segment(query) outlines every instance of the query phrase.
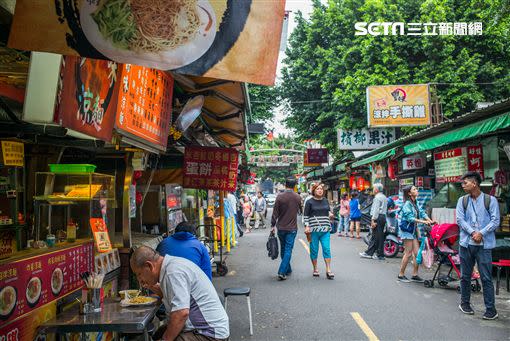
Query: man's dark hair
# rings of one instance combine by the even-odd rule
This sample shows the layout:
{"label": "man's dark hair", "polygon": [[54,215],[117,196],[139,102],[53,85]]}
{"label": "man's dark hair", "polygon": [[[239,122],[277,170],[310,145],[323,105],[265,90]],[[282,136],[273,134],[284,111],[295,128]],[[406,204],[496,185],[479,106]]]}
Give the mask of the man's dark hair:
{"label": "man's dark hair", "polygon": [[196,226],[193,224],[189,222],[181,222],[176,226],[175,230],[176,234],[178,232],[188,232],[194,235],[196,235]]}
{"label": "man's dark hair", "polygon": [[351,194],[352,199],[353,198],[357,198],[359,194],[357,191],[352,191]]}
{"label": "man's dark hair", "polygon": [[478,172],[474,171],[468,171],[470,172],[466,172],[461,178],[461,180],[470,179],[470,180],[474,180],[477,184],[479,186],[480,186],[482,179],[481,175]]}
{"label": "man's dark hair", "polygon": [[286,188],[294,188],[296,184],[296,179],[293,177],[290,177],[286,178],[285,184]]}

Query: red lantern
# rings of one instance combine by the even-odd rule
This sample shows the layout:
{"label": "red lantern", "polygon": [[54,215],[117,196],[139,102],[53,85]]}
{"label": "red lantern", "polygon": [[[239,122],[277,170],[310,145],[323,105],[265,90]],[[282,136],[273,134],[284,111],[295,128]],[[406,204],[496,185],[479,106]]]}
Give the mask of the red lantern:
{"label": "red lantern", "polygon": [[139,205],[142,203],[143,197],[141,192],[136,192],[136,204]]}
{"label": "red lantern", "polygon": [[134,171],[133,174],[133,179],[136,180],[140,179],[142,176],[142,171]]}
{"label": "red lantern", "polygon": [[364,178],[360,177],[359,177],[356,182],[356,186],[359,191],[361,191],[365,190],[365,182]]}
{"label": "red lantern", "polygon": [[396,175],[398,171],[398,162],[395,160],[393,160],[389,162],[388,169],[388,176],[391,180],[395,180],[396,179]]}
{"label": "red lantern", "polygon": [[355,189],[356,187],[355,178],[354,176],[350,176],[349,181],[349,188],[351,189]]}

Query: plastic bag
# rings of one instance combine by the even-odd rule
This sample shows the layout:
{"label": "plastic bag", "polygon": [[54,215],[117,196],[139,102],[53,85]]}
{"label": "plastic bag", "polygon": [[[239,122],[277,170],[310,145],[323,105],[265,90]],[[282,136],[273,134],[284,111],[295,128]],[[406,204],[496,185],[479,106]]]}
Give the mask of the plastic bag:
{"label": "plastic bag", "polygon": [[266,246],[268,253],[268,257],[269,257],[273,260],[277,259],[279,255],[278,248],[278,242],[275,236],[274,232],[271,231],[268,240],[266,244]]}
{"label": "plastic bag", "polygon": [[422,261],[423,265],[427,268],[431,268],[434,262],[434,253],[433,249],[431,249],[428,241],[426,237],[425,239],[425,246],[424,251],[423,249],[421,253],[422,257]]}
{"label": "plastic bag", "polygon": [[422,253],[425,247],[426,239],[427,238],[421,238],[421,242],[420,247],[417,254],[416,261],[418,265],[422,264],[423,258],[423,257]]}

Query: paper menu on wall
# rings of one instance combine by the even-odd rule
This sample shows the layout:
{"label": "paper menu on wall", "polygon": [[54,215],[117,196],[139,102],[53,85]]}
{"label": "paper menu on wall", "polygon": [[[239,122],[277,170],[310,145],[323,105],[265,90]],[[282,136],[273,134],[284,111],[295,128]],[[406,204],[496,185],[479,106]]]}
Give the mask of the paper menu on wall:
{"label": "paper menu on wall", "polygon": [[91,218],[90,223],[97,249],[98,252],[103,253],[108,252],[112,250],[112,246],[110,240],[107,226],[102,218]]}

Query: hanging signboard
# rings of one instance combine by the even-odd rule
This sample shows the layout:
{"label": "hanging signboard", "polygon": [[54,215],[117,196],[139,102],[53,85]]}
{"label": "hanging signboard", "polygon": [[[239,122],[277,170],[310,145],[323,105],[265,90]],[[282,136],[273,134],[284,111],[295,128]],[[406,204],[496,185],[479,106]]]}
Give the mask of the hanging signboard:
{"label": "hanging signboard", "polygon": [[86,243],[81,245],[6,264],[0,266],[0,296],[2,300],[0,315],[3,324],[21,317],[82,287],[83,283],[80,274],[87,271],[93,271],[93,243]]}
{"label": "hanging signboard", "polygon": [[110,240],[107,226],[102,218],[90,218],[90,224],[94,237],[96,243],[96,247],[98,252],[103,253],[109,252],[112,250],[112,246]]}
{"label": "hanging signboard", "polygon": [[130,137],[139,138],[160,150],[166,150],[170,122],[171,118],[172,106],[173,78],[168,74],[162,71],[134,65],[124,64],[120,76],[121,85],[120,87],[118,101],[118,110],[115,123],[116,129],[123,135]]}
{"label": "hanging signboard", "polygon": [[250,0],[240,1],[218,0],[154,1],[150,2],[143,0],[120,1],[106,0],[18,0],[9,39],[9,46],[18,49],[51,52],[60,54],[112,60],[119,63],[134,64],[164,70],[173,70],[178,73],[269,85],[274,83],[280,40],[266,37],[281,37],[285,0],[261,1]]}
{"label": "hanging signboard", "polygon": [[228,148],[200,147],[187,147],[185,149],[183,173],[184,178],[183,183],[184,188],[205,189],[227,191],[232,192],[236,190],[237,184],[238,158],[239,159],[238,151],[234,149]]}
{"label": "hanging signboard", "polygon": [[338,129],[337,132],[338,150],[372,150],[388,144],[395,140],[395,128],[364,128],[362,129],[353,129],[349,130],[343,129]]}
{"label": "hanging signboard", "polygon": [[117,103],[119,84],[117,77],[117,63],[104,60],[67,56],[62,59],[60,82],[57,97],[56,114],[58,123],[63,126],[107,142],[111,142],[115,117],[117,110]]}
{"label": "hanging signboard", "polygon": [[459,182],[461,177],[467,170],[467,154],[465,148],[457,148],[453,149],[435,153],[434,156],[436,182],[441,183],[455,182]]}
{"label": "hanging signboard", "polygon": [[387,127],[410,126],[420,126],[429,125],[431,121],[430,110],[430,96],[428,83],[418,85],[396,85],[374,86],[367,87],[367,91],[368,127]]}
{"label": "hanging signboard", "polygon": [[402,158],[402,170],[405,171],[421,169],[425,167],[426,163],[425,159],[422,154],[418,154],[407,157]]}
{"label": "hanging signboard", "polygon": [[8,141],[1,141],[3,162],[2,162],[4,166],[11,166],[24,167],[24,144],[20,142]]}
{"label": "hanging signboard", "polygon": [[473,146],[467,147],[468,161],[468,171],[473,171],[477,172],[481,175],[482,179],[484,179],[483,154],[483,149],[482,145],[476,145],[478,146]]}
{"label": "hanging signboard", "polygon": [[309,164],[304,166],[307,166],[311,164],[317,165],[320,165],[328,162],[328,150],[325,148],[308,148],[306,152],[306,162]]}

